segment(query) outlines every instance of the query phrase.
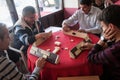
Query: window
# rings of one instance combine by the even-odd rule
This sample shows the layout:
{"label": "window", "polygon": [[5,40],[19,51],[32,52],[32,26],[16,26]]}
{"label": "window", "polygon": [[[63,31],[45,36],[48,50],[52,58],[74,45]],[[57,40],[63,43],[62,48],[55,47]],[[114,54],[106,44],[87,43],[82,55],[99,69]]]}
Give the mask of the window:
{"label": "window", "polygon": [[61,9],[61,0],[38,0],[40,10],[41,16],[45,16],[46,15],[52,13]]}
{"label": "window", "polygon": [[[44,16],[51,13],[56,11],[60,9],[61,9],[60,2],[62,0],[38,0],[40,12],[41,16]],[[35,0],[14,0],[16,9],[17,9],[18,16],[20,17],[22,12],[22,9],[26,6],[32,6],[36,8],[36,4]]]}
{"label": "window", "polygon": [[0,0],[0,22],[4,23],[8,26],[6,27],[11,27],[13,25],[9,11],[6,3],[6,0]]}
{"label": "window", "polygon": [[[61,4],[62,0],[38,0],[40,11],[41,16],[44,16],[51,13],[55,12],[61,9]],[[3,22],[4,23],[9,27],[13,26],[12,18],[11,18],[9,10],[7,5],[6,0],[0,0],[0,22]],[[21,17],[21,15],[22,11],[25,6],[32,6],[36,8],[36,4],[35,0],[12,0],[14,1],[16,10],[19,18]]]}
{"label": "window", "polygon": [[15,5],[19,19],[21,17],[23,8],[27,6],[31,6],[36,7],[35,2],[35,0],[14,0]]}

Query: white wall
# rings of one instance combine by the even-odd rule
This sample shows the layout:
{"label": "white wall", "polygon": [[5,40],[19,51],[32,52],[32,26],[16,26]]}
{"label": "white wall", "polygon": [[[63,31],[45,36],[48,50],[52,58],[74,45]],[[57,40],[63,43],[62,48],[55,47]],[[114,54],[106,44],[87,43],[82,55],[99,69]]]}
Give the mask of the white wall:
{"label": "white wall", "polygon": [[79,7],[78,2],[78,0],[64,0],[64,8],[78,8]]}

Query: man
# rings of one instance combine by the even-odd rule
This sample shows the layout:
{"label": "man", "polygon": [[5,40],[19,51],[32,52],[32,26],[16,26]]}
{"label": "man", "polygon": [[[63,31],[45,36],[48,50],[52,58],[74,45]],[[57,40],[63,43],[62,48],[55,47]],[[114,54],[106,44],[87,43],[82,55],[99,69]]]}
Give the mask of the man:
{"label": "man", "polygon": [[[111,5],[104,9],[99,18],[99,20],[100,20],[103,31],[103,33],[100,39],[97,43],[98,44],[94,44],[86,43],[83,47],[83,49],[91,49],[91,48],[93,49],[90,52],[89,51],[88,59],[89,61],[95,63],[99,64],[103,64],[103,75],[101,80],[120,80],[120,6],[118,5]],[[93,48],[92,48],[92,46],[93,44]]]}
{"label": "man", "polygon": [[102,11],[105,7],[104,6],[104,0],[93,0],[92,4],[93,2],[93,6],[100,8]]}
{"label": "man", "polygon": [[101,33],[101,29],[100,24],[98,20],[98,17],[101,12],[101,10],[99,8],[95,7],[92,6],[92,1],[90,0],[80,0],[80,9],[75,12],[71,17],[63,21],[62,26],[62,27],[64,31],[68,31],[71,29],[69,28],[73,26],[78,23],[79,23],[79,31],[86,32],[88,32],[99,35]]}
{"label": "man", "polygon": [[15,48],[23,51],[23,53],[27,54],[25,53],[27,53],[27,49],[29,45],[36,41],[36,40],[40,38],[44,38],[48,37],[48,33],[43,33],[44,31],[43,27],[42,27],[40,22],[38,21],[36,21],[36,13],[34,7],[30,6],[28,6],[24,8],[22,12],[22,17],[16,22],[14,26],[14,31],[13,29],[14,33],[14,38],[13,42],[14,41],[12,45],[11,46]]}
{"label": "man", "polygon": [[9,33],[7,29],[5,24],[1,23],[0,24],[0,46],[1,44],[0,49],[0,80],[37,80],[39,76],[39,72],[43,67],[45,63],[45,59],[40,58],[37,60],[35,66],[36,64],[36,66],[33,72],[32,71],[32,75],[30,75],[30,77],[25,76],[25,75],[18,71],[17,67],[16,67],[15,63],[8,59],[8,57],[4,57],[3,55],[4,53],[5,55],[4,50],[7,50],[9,45],[10,40]]}

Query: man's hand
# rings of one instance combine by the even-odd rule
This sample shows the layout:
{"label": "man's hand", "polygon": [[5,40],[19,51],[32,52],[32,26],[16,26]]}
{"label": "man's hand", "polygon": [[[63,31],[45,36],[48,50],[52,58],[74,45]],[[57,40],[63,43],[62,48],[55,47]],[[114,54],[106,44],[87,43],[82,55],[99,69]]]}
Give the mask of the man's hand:
{"label": "man's hand", "polygon": [[114,39],[115,34],[116,36],[117,31],[114,26],[109,26],[104,32],[103,30],[103,35],[105,39],[110,40]]}
{"label": "man's hand", "polygon": [[51,33],[38,33],[40,34],[36,34],[35,37],[36,40],[40,38],[44,38],[45,39],[49,37],[50,35],[49,34]]}
{"label": "man's hand", "polygon": [[38,67],[43,68],[46,62],[44,58],[38,58],[36,62],[36,67]]}
{"label": "man's hand", "polygon": [[67,32],[70,31],[69,25],[68,27],[66,24],[63,24],[62,27],[63,31]]}
{"label": "man's hand", "polygon": [[82,32],[86,33],[87,32],[83,29],[79,29],[81,30],[78,30],[78,32]]}
{"label": "man's hand", "polygon": [[93,48],[95,44],[90,43],[88,42],[87,42],[85,43],[81,46],[82,51],[83,50],[89,50]]}
{"label": "man's hand", "polygon": [[[108,41],[108,40],[112,40],[116,38],[114,37],[117,33],[117,31],[114,26],[110,26],[104,30],[102,34],[102,35],[104,38],[104,39]],[[100,39],[100,40],[96,43],[102,46],[106,46],[106,41],[104,41]]]}

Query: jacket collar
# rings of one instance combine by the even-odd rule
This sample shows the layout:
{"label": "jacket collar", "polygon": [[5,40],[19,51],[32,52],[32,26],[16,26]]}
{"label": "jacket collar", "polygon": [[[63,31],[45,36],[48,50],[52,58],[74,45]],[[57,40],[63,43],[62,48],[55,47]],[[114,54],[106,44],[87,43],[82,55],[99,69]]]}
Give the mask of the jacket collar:
{"label": "jacket collar", "polygon": [[[26,27],[29,28],[32,32],[32,28],[27,24],[23,18],[21,18],[15,23],[14,27],[17,25],[21,25],[21,28],[22,26],[25,30]],[[40,32],[39,29],[39,28],[36,20],[35,22],[35,27],[37,28],[38,32]]]}

